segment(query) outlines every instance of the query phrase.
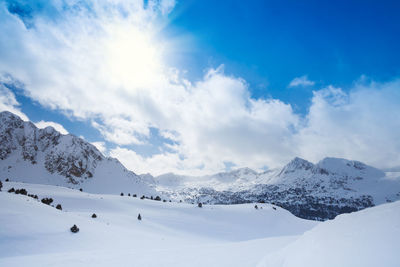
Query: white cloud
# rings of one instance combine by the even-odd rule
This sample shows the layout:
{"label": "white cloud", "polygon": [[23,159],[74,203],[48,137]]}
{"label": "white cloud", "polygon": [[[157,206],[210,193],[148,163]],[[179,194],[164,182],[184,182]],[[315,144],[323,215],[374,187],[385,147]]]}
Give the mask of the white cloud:
{"label": "white cloud", "polygon": [[[152,175],[157,175],[169,172],[175,172],[182,171],[185,166],[183,166],[179,157],[178,154],[172,153],[164,153],[155,155],[147,158],[142,156],[138,154],[134,151],[127,149],[118,147],[110,151],[110,156],[113,157],[118,158],[124,166],[138,174],[142,174],[151,172]],[[195,171],[194,174],[198,173],[195,168],[189,168]]]}
{"label": "white cloud", "polygon": [[107,150],[105,142],[99,141],[97,142],[91,142],[91,144],[95,146],[102,154],[106,154]]}
{"label": "white cloud", "polygon": [[19,116],[22,120],[27,121],[30,119],[21,111],[19,107],[20,105],[16,99],[14,93],[2,84],[2,80],[0,80],[0,112],[3,111],[8,111],[13,113]]}
{"label": "white cloud", "polygon": [[[116,0],[116,5],[94,2],[93,11],[96,15],[89,15],[85,9],[71,8],[60,12],[63,16],[50,22],[44,18],[34,19],[35,27],[26,29],[21,21],[0,4],[0,72],[9,73],[26,85],[25,94],[47,107],[63,111],[71,116],[92,121],[92,125],[101,132],[105,139],[120,146],[109,151],[110,155],[118,157],[127,167],[138,173],[149,172],[156,174],[172,171],[182,173],[201,174],[224,170],[224,162],[232,162],[238,167],[246,166],[256,168],[281,166],[295,156],[301,156],[311,160],[318,160],[324,156],[337,156],[361,160],[379,167],[394,167],[399,165],[399,120],[400,86],[398,81],[382,84],[357,84],[348,93],[338,88],[330,87],[315,92],[309,112],[305,118],[294,112],[291,106],[276,99],[255,99],[250,96],[248,85],[243,79],[226,75],[222,68],[210,69],[200,81],[191,82],[182,78],[180,71],[169,67],[164,57],[170,43],[158,34],[171,7],[165,2],[151,1],[149,7],[145,7],[142,1],[128,1]],[[121,146],[148,142],[151,127],[157,128],[163,137],[174,141],[174,145],[166,145],[169,149],[153,156],[145,157]],[[293,80],[289,86],[309,86],[315,84],[305,76]],[[18,110],[11,97],[6,97],[3,101]]]}
{"label": "white cloud", "polygon": [[310,80],[309,80],[307,75],[305,75],[303,76],[294,78],[289,84],[288,87],[297,87],[301,86],[304,87],[311,86],[315,85],[315,82]]}
{"label": "white cloud", "polygon": [[62,134],[68,134],[68,131],[60,124],[55,122],[49,121],[44,121],[42,120],[33,124],[37,125],[36,126],[36,127],[43,129],[49,126],[53,127],[56,130]]}
{"label": "white cloud", "polygon": [[299,154],[306,158],[316,161],[326,156],[334,156],[355,159],[383,168],[388,168],[400,165],[400,123],[400,79],[392,82],[382,83],[357,84],[347,93],[338,88],[331,87],[315,92],[307,119],[306,124],[295,137],[295,142],[299,147]]}

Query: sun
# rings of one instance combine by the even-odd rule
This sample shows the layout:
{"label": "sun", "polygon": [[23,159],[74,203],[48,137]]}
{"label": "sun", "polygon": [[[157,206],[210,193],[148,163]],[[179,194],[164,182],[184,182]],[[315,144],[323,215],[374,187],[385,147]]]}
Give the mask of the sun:
{"label": "sun", "polygon": [[141,30],[132,26],[120,26],[113,28],[106,45],[106,66],[109,72],[110,77],[116,84],[120,84],[125,88],[150,88],[162,78],[165,64],[162,61],[162,55],[164,48],[161,41],[151,32]]}

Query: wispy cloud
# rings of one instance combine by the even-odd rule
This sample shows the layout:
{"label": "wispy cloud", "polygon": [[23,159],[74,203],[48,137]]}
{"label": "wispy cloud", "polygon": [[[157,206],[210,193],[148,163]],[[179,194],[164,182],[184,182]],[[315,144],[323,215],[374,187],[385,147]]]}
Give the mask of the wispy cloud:
{"label": "wispy cloud", "polygon": [[315,85],[315,82],[310,80],[309,80],[307,75],[305,75],[303,76],[294,78],[289,84],[288,87],[300,87],[298,86],[304,87],[311,86]]}
{"label": "wispy cloud", "polygon": [[49,126],[54,128],[56,130],[62,134],[68,134],[68,131],[60,124],[55,122],[49,121],[44,121],[42,120],[38,122],[33,123],[37,126],[36,127],[44,129],[44,128],[49,127]]}
{"label": "wispy cloud", "polygon": [[22,112],[19,106],[21,106],[20,105],[16,99],[14,93],[1,82],[1,79],[0,82],[0,111],[9,111],[17,115],[27,122],[29,119],[27,115]]}

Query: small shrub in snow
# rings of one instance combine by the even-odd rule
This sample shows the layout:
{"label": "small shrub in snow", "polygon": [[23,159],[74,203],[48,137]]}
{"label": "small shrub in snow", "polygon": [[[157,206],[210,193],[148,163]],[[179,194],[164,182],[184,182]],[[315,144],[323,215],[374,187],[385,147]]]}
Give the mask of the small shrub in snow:
{"label": "small shrub in snow", "polygon": [[201,202],[199,202],[198,205],[199,208],[203,208],[201,207],[203,206]]}
{"label": "small shrub in snow", "polygon": [[94,212],[91,217],[93,218],[97,218],[97,216]]}
{"label": "small shrub in snow", "polygon": [[151,196],[151,200],[153,200],[153,196]]}
{"label": "small shrub in snow", "polygon": [[56,209],[61,210],[62,210],[62,208],[61,204],[57,204]]}
{"label": "small shrub in snow", "polygon": [[6,180],[5,178],[5,182],[9,182],[9,181],[8,177]]}
{"label": "small shrub in snow", "polygon": [[79,228],[74,224],[70,229],[72,233],[75,233],[79,232]]}
{"label": "small shrub in snow", "polygon": [[125,195],[121,192],[120,196],[124,196]]}
{"label": "small shrub in snow", "polygon": [[53,202],[53,199],[51,198],[44,198],[40,201],[43,203],[49,205]]}
{"label": "small shrub in snow", "polygon": [[140,196],[140,199],[145,199],[145,196],[143,194],[141,198]]}
{"label": "small shrub in snow", "polygon": [[80,188],[79,191],[82,192],[83,190],[84,189]]}
{"label": "small shrub in snow", "polygon": [[154,199],[154,200],[159,201],[161,201],[161,198],[158,196],[157,195]]}
{"label": "small shrub in snow", "polygon": [[256,205],[253,207],[256,209],[258,209],[258,206]]}
{"label": "small shrub in snow", "polygon": [[276,210],[276,207],[273,207],[274,210]]}
{"label": "small shrub in snow", "polygon": [[18,194],[27,195],[27,193],[26,189],[17,189],[16,191],[15,189],[15,194]]}
{"label": "small shrub in snow", "polygon": [[130,196],[130,193],[128,193],[128,196]]}
{"label": "small shrub in snow", "polygon": [[0,192],[2,188],[2,185],[3,187],[1,180],[0,182]]}
{"label": "small shrub in snow", "polygon": [[137,218],[140,222],[142,219],[141,214],[139,213]]}
{"label": "small shrub in snow", "polygon": [[135,194],[131,195],[134,197],[137,197],[137,195]]}
{"label": "small shrub in snow", "polygon": [[8,190],[8,193],[12,193],[16,191],[14,190],[16,189],[12,188]]}
{"label": "small shrub in snow", "polygon": [[163,202],[167,202],[164,198]]}

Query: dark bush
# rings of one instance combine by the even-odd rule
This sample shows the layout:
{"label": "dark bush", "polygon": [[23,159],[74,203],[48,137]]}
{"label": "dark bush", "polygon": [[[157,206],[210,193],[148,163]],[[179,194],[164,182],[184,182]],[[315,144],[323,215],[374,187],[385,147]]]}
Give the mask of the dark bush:
{"label": "dark bush", "polygon": [[161,201],[161,198],[158,196],[157,195],[154,199],[154,200],[159,201]]}
{"label": "dark bush", "polygon": [[167,202],[164,198],[163,202]]}
{"label": "dark bush", "polygon": [[121,192],[120,196],[124,196],[125,195]]}
{"label": "dark bush", "polygon": [[128,193],[128,196],[130,196],[130,193]]}
{"label": "dark bush", "polygon": [[26,189],[17,189],[16,191],[15,189],[15,194],[18,194],[27,195],[27,193]]}
{"label": "dark bush", "polygon": [[140,196],[140,199],[145,199],[145,196],[143,194],[141,198]]}
{"label": "dark bush", "polygon": [[62,210],[62,208],[61,204],[57,204],[56,209],[61,210]]}
{"label": "dark bush", "polygon": [[44,198],[40,201],[43,203],[49,205],[53,202],[53,199],[51,198]]}
{"label": "dark bush", "polygon": [[1,190],[3,185],[1,181],[0,182],[0,192]]}
{"label": "dark bush", "polygon": [[142,220],[142,218],[139,212],[137,219],[140,220],[138,221]]}
{"label": "dark bush", "polygon": [[276,207],[273,207],[274,210],[276,210]]}
{"label": "dark bush", "polygon": [[9,182],[9,181],[8,177],[6,180],[5,178],[5,182]]}
{"label": "dark bush", "polygon": [[200,201],[198,204],[199,209],[200,207],[201,209],[203,205]]}
{"label": "dark bush", "polygon": [[97,218],[97,216],[94,212],[91,217],[93,218]]}
{"label": "dark bush", "polygon": [[137,195],[135,194],[131,195],[134,197],[137,197]]}
{"label": "dark bush", "polygon": [[258,209],[258,206],[256,205],[253,207],[256,209]]}
{"label": "dark bush", "polygon": [[12,193],[16,191],[14,190],[16,189],[12,188],[8,190],[8,193]]}
{"label": "dark bush", "polygon": [[79,228],[74,224],[70,229],[72,233],[75,233],[79,232]]}
{"label": "dark bush", "polygon": [[80,188],[79,191],[82,192],[83,190],[84,189]]}
{"label": "dark bush", "polygon": [[153,196],[151,196],[151,200],[153,200]]}

